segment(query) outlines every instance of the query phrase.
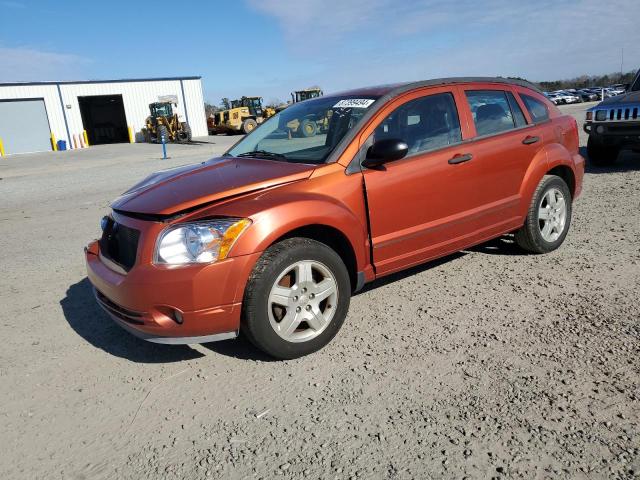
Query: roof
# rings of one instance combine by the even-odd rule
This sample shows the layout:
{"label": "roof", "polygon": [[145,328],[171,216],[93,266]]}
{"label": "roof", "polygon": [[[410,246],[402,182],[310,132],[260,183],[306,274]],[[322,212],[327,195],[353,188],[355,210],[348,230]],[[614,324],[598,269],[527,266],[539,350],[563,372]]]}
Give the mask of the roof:
{"label": "roof", "polygon": [[120,79],[108,80],[90,80],[68,81],[47,81],[25,82],[14,82],[0,83],[0,86],[20,86],[43,85],[55,85],[78,84],[89,84],[112,83],[128,83],[141,82],[164,81],[195,80],[200,80],[202,76],[185,76],[181,77],[169,77],[147,78]]}
{"label": "roof", "polygon": [[538,87],[529,82],[521,80],[501,77],[450,77],[448,78],[443,78],[411,82],[407,82],[367,87],[333,93],[328,96],[342,96],[346,95],[357,96],[373,96],[377,97],[386,96],[394,96],[409,90],[422,87],[471,83],[494,83],[516,85],[532,89],[541,93]]}
{"label": "roof", "polygon": [[[472,83],[487,83],[516,85],[531,89],[543,94],[536,86],[528,82],[520,80],[497,77],[453,77],[451,78],[446,78],[371,87],[336,93],[328,96],[351,96],[353,97],[369,95],[378,99],[367,110],[359,121],[363,124],[370,120],[388,101],[406,92],[423,87]],[[331,163],[337,161],[347,147],[353,140],[358,133],[358,129],[352,129],[347,132],[327,159],[327,163]],[[347,170],[349,174],[351,165],[360,164],[357,162],[352,162]]]}

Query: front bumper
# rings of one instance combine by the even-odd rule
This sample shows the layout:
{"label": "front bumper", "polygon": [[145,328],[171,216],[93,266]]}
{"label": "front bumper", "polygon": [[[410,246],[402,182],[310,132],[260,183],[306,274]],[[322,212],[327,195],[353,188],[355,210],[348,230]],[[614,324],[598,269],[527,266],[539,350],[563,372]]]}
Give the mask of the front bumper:
{"label": "front bumper", "polygon": [[151,260],[154,242],[145,241],[145,236],[156,235],[153,227],[147,230],[138,221],[119,218],[119,221],[130,223],[142,231],[137,262],[129,272],[116,271],[108,260],[101,258],[98,241],[92,242],[85,250],[87,275],[95,290],[98,303],[116,323],[135,335],[151,342],[177,344],[200,343],[236,337],[239,329],[242,298],[246,281],[260,253],[230,258],[213,264],[170,267],[154,265]]}
{"label": "front bumper", "polygon": [[636,149],[640,148],[640,121],[632,122],[586,122],[583,127],[584,131],[588,134],[592,140],[603,146],[607,146],[624,147]]}

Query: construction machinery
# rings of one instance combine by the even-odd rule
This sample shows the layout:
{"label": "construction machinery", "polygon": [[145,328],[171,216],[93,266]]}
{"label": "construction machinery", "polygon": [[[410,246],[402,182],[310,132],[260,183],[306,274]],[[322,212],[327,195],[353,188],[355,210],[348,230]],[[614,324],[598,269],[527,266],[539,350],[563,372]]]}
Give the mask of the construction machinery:
{"label": "construction machinery", "polygon": [[161,143],[164,135],[164,142],[168,143],[170,142],[187,143],[192,140],[192,134],[191,129],[187,122],[183,121],[176,111],[174,111],[174,106],[177,107],[177,98],[172,100],[155,102],[149,105],[150,114],[146,121],[146,126],[143,130],[143,134],[146,142],[154,142]]}
{"label": "construction machinery", "polygon": [[268,107],[262,107],[262,97],[249,97],[243,96],[240,100],[232,100],[230,109],[224,110],[216,113],[208,119],[208,129],[210,134],[225,133],[249,133],[255,129],[261,123],[272,116],[276,113],[275,109]]}
{"label": "construction machinery", "polygon": [[[329,114],[321,118],[317,118],[309,116],[300,120],[301,121],[295,120],[286,125],[294,135],[301,137],[312,137],[319,133],[324,133],[327,131],[329,123]],[[297,91],[291,93],[292,100],[292,104],[319,97],[323,95],[323,91],[319,88],[311,88]]]}
{"label": "construction machinery", "polygon": [[307,89],[291,92],[292,103],[297,103],[306,100],[319,97],[323,95],[323,91],[319,88],[311,88]]}

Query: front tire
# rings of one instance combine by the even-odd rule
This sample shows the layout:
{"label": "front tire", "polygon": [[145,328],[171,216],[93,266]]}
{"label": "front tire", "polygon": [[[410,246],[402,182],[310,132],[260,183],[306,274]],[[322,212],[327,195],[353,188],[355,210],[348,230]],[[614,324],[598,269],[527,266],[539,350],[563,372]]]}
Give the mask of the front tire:
{"label": "front tire", "polygon": [[256,120],[252,119],[253,118],[249,118],[245,120],[244,121],[242,125],[242,131],[244,134],[248,134],[256,128],[258,124],[257,124]]}
{"label": "front tire", "polygon": [[317,132],[317,127],[316,122],[310,119],[303,119],[299,127],[299,132],[302,137],[307,138],[315,136]]}
{"label": "front tire", "polygon": [[307,238],[291,238],[278,243],[266,250],[255,266],[246,287],[242,314],[242,331],[254,345],[271,356],[280,359],[292,359],[317,351],[330,342],[340,329],[346,317],[350,302],[351,286],[348,271],[340,256],[325,244]]}
{"label": "front tire", "polygon": [[181,125],[182,129],[178,132],[177,136],[180,143],[190,143],[192,140],[192,134],[190,126],[186,123],[182,123]]}
{"label": "front tire", "polygon": [[156,142],[158,143],[162,143],[162,138],[164,135],[165,141],[165,143],[170,143],[170,140],[168,130],[166,126],[162,125],[157,127],[157,133]]}
{"label": "front tire", "polygon": [[571,192],[563,179],[554,175],[545,175],[539,184],[534,193],[524,225],[516,232],[515,237],[516,242],[520,247],[529,252],[538,254],[551,252],[559,247],[563,242],[566,236],[571,222],[572,206]]}

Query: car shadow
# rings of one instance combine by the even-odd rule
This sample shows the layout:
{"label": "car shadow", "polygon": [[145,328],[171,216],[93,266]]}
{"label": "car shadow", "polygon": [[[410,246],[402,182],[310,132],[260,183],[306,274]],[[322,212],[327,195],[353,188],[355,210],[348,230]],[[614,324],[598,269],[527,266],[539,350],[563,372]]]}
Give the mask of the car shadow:
{"label": "car shadow", "polygon": [[112,320],[97,304],[90,281],[86,278],[68,288],[65,297],[60,302],[65,318],[73,330],[80,336],[92,345],[112,355],[130,360],[137,363],[164,363],[179,362],[201,357],[204,355],[186,345],[165,345],[152,343],[137,338],[124,330],[116,324]]}
{"label": "car shadow", "polygon": [[640,154],[630,151],[622,151],[613,165],[604,167],[599,167],[592,164],[589,159],[586,147],[580,147],[580,153],[586,161],[585,172],[591,174],[599,174],[614,173],[630,171],[640,171]]}
{"label": "car shadow", "polygon": [[202,344],[202,346],[217,354],[242,360],[249,360],[259,362],[273,362],[277,360],[263,352],[253,345],[246,336],[241,333],[240,336],[233,340],[228,340],[217,342],[213,342]]}
{"label": "car shadow", "polygon": [[513,234],[507,234],[467,249],[464,251],[495,255],[510,256],[526,256],[531,254],[519,247],[515,241]]}
{"label": "car shadow", "polygon": [[356,296],[387,285],[407,278],[449,262],[462,257],[467,253],[460,251],[424,264],[417,265],[408,269],[400,271],[378,279],[366,284],[362,289],[353,295]]}

